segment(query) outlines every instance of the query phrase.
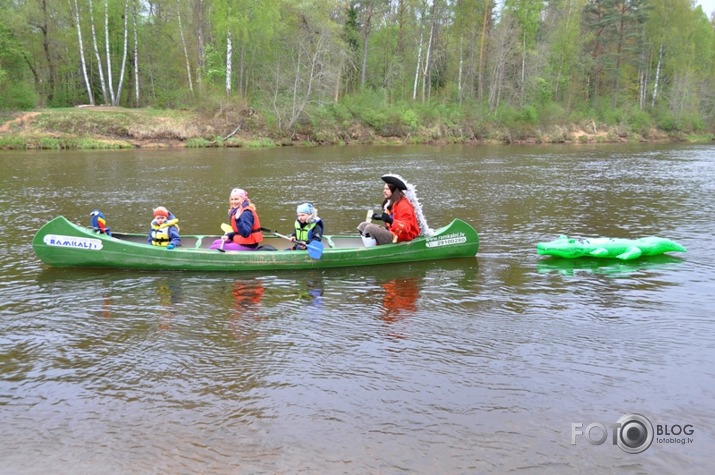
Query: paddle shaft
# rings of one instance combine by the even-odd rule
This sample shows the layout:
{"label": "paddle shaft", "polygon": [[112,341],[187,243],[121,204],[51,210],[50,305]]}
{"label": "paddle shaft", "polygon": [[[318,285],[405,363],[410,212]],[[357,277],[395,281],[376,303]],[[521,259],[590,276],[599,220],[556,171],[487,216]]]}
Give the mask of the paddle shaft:
{"label": "paddle shaft", "polygon": [[[225,223],[221,223],[221,228],[224,233],[227,233],[234,232],[232,228],[229,224]],[[264,232],[272,232],[270,228],[261,227],[260,230]]]}
{"label": "paddle shaft", "polygon": [[323,248],[323,244],[320,242],[311,242],[295,241],[289,236],[284,235],[277,232],[272,233],[278,237],[306,246],[306,248],[309,252],[310,257],[314,259],[318,259],[322,256]]}
{"label": "paddle shaft", "polygon": [[281,234],[277,232],[274,232],[273,234],[278,237],[280,237],[287,240],[292,241],[294,240],[289,236]]}

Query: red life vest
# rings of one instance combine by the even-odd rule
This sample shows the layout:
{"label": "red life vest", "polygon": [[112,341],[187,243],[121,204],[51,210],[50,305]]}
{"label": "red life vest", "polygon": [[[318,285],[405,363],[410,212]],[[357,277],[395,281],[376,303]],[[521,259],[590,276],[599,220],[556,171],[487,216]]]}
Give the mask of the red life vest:
{"label": "red life vest", "polygon": [[[241,206],[231,217],[231,221],[230,223],[233,230],[236,234],[233,238],[233,242],[245,246],[252,246],[260,243],[263,239],[263,234],[262,236],[260,221],[253,204],[249,204],[248,206]],[[243,237],[238,232],[237,220],[245,210],[251,211],[253,218],[253,226],[248,237]]]}

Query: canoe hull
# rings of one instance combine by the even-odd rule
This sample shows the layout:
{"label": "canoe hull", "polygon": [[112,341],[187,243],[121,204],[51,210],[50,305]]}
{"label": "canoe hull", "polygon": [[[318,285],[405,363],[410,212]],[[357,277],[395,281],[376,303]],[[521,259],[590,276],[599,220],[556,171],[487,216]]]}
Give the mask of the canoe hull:
{"label": "canoe hull", "polygon": [[430,238],[420,237],[411,242],[364,248],[358,236],[325,236],[325,249],[320,259],[311,259],[306,251],[263,251],[221,252],[207,248],[219,236],[203,235],[182,236],[182,246],[171,250],[146,244],[146,236],[114,234],[110,237],[72,223],[60,216],[45,224],[37,233],[32,242],[34,251],[43,263],[57,267],[100,267],[130,269],[158,269],[212,271],[237,271],[326,268],[373,265],[476,256],[479,240],[477,232],[467,222],[456,220],[440,229]]}

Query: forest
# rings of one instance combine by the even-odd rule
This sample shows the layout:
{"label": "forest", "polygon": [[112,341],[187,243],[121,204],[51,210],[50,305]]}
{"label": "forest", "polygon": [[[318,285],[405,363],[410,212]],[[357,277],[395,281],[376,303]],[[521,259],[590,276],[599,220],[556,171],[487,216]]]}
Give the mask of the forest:
{"label": "forest", "polygon": [[432,128],[436,134],[478,138],[496,124],[514,131],[576,123],[588,128],[603,124],[648,135],[649,130],[712,134],[715,130],[715,21],[689,0],[266,0],[0,0],[0,110],[11,111],[96,105],[140,109],[195,110],[253,120],[277,135],[290,136],[310,130],[313,137],[362,124],[381,134],[405,136]]}

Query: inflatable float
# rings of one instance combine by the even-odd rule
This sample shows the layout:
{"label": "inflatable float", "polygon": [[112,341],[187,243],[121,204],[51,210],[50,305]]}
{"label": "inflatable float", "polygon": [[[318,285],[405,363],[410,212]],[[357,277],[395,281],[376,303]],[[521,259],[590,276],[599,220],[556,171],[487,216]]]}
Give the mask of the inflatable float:
{"label": "inflatable float", "polygon": [[551,255],[566,258],[591,257],[606,258],[614,258],[626,261],[636,259],[643,256],[654,256],[669,252],[686,252],[686,248],[674,241],[654,236],[637,239],[602,238],[570,238],[566,235],[562,235],[553,241],[537,243],[537,255]]}

